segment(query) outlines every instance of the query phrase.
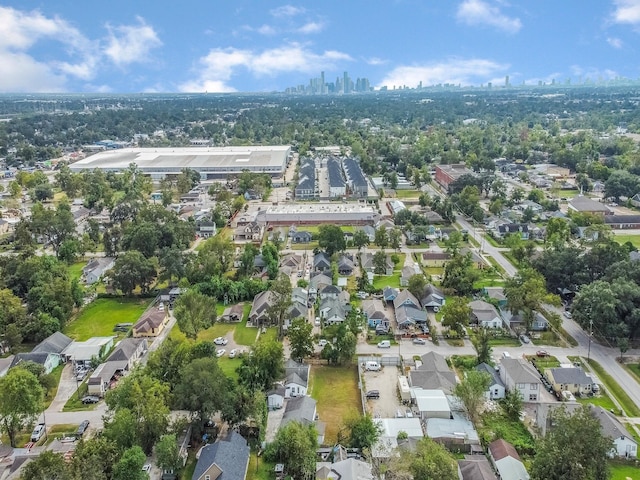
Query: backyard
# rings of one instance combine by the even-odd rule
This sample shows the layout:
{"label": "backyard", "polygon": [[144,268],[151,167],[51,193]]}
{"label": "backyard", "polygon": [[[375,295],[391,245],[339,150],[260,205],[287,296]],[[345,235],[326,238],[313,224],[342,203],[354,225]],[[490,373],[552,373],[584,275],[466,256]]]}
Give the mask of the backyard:
{"label": "backyard", "polygon": [[82,309],[78,315],[64,327],[65,334],[77,341],[84,341],[92,337],[99,336],[107,336],[116,335],[113,329],[117,323],[135,323],[151,302],[151,299],[145,298],[99,298],[94,301]]}
{"label": "backyard", "polygon": [[640,248],[640,235],[624,234],[620,235],[616,234],[615,233],[613,237],[617,243],[621,244],[625,244],[626,242],[630,242],[634,247],[639,248]]}
{"label": "backyard", "polygon": [[358,380],[357,365],[352,365],[341,367],[324,366],[312,365],[310,385],[312,396],[317,402],[317,410],[320,420],[326,424],[324,444],[332,445],[337,442],[339,432],[346,418],[355,413],[360,414],[362,410],[358,388]]}

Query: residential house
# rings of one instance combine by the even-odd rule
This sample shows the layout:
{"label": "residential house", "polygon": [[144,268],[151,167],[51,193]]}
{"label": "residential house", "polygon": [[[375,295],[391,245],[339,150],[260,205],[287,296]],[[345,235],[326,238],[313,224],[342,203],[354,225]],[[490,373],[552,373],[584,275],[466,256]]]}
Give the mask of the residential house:
{"label": "residential house", "polygon": [[437,312],[446,304],[446,299],[444,293],[432,284],[428,284],[425,289],[420,299],[420,305],[425,309],[431,309],[435,312]]}
{"label": "residential house", "polygon": [[309,243],[313,240],[313,236],[310,232],[306,231],[298,231],[293,234],[291,238],[293,243]]}
{"label": "residential house", "polygon": [[86,284],[90,285],[99,281],[104,275],[108,271],[112,269],[115,263],[115,257],[97,257],[88,262],[88,263],[82,270],[82,275]]}
{"label": "residential house", "polygon": [[331,260],[328,254],[324,252],[319,252],[314,255],[313,264],[313,269],[317,272],[321,272],[330,271],[331,267]]}
{"label": "residential house", "polygon": [[420,271],[418,270],[413,266],[408,266],[408,265],[404,267],[403,268],[401,272],[400,283],[401,288],[402,287],[407,287],[409,283],[409,280],[413,275],[420,274]]}
{"label": "residential house", "polygon": [[113,348],[115,336],[106,336],[104,337],[92,337],[85,341],[74,341],[65,348],[61,354],[65,361],[72,361],[76,364],[82,364],[89,366],[92,361],[99,360],[105,357],[108,352]]}
{"label": "residential house", "polygon": [[267,399],[267,405],[269,410],[275,410],[283,408],[286,390],[284,385],[277,385],[276,387],[266,393]]}
{"label": "residential house", "polygon": [[372,472],[372,465],[359,459],[350,457],[333,463],[322,462],[318,462],[316,466],[317,469],[315,477],[316,480],[374,480],[374,476]]}
{"label": "residential house", "polygon": [[481,450],[480,441],[478,434],[470,420],[462,414],[455,412],[451,412],[450,418],[428,418],[426,422],[426,436],[441,444],[451,451],[469,453],[473,451]]}
{"label": "residential house", "polygon": [[379,459],[387,459],[396,454],[399,444],[398,435],[401,431],[407,434],[407,442],[413,444],[423,438],[424,434],[420,418],[414,417],[394,417],[392,418],[374,418],[373,420],[380,430],[380,434],[376,443],[371,450],[372,457]]}
{"label": "residential house", "polygon": [[575,395],[588,395],[592,393],[593,379],[589,376],[579,367],[559,367],[557,368],[550,368],[545,370],[544,374],[552,386],[555,392],[568,391]]}
{"label": "residential house", "polygon": [[163,330],[169,318],[166,310],[157,308],[151,308],[144,312],[138,321],[134,325],[132,329],[132,334],[134,338],[149,337],[157,337]]}
{"label": "residential house", "polygon": [[320,316],[323,320],[325,325],[333,325],[342,323],[346,318],[348,312],[347,305],[345,305],[344,301],[338,298],[329,297],[321,300],[319,310]]}
{"label": "residential house", "polygon": [[320,290],[327,286],[332,285],[332,278],[327,275],[323,273],[317,272],[313,272],[310,279],[309,286],[309,292],[310,298],[315,299],[319,294]]}
{"label": "residential house", "polygon": [[450,260],[451,256],[449,253],[443,252],[426,252],[422,254],[422,262],[424,266],[432,268],[438,268],[442,267]]}
{"label": "residential house", "polygon": [[390,322],[383,304],[381,300],[377,299],[366,299],[362,301],[361,307],[366,319],[367,325],[371,328],[376,328],[379,324],[388,327]]}
{"label": "residential house", "polygon": [[29,361],[41,365],[44,369],[44,373],[47,374],[51,373],[62,361],[61,355],[53,353],[48,353],[44,352],[42,353],[19,353],[14,356],[9,368],[10,369],[15,367],[23,362]]}
{"label": "residential house", "polygon": [[194,472],[192,476],[192,480],[245,480],[248,468],[250,455],[250,449],[245,439],[238,433],[232,430],[225,438],[204,446],[201,450]]}
{"label": "residential house", "polygon": [[[522,313],[513,314],[507,309],[501,309],[500,313],[504,321],[506,327],[514,331],[520,331],[525,329],[525,321]],[[548,327],[548,321],[540,312],[534,312],[534,317],[530,329],[532,331],[545,331]]]}
{"label": "residential house", "polygon": [[255,326],[260,326],[266,323],[268,320],[267,310],[269,306],[272,294],[269,290],[258,293],[254,298],[249,316],[249,321]]}
{"label": "residential house", "polygon": [[349,254],[342,254],[338,260],[338,271],[339,275],[346,276],[351,276],[353,273],[355,267],[354,262],[353,256]]}
{"label": "residential house", "polygon": [[305,267],[302,263],[303,260],[301,255],[291,253],[283,256],[280,261],[280,266],[285,266],[289,267],[293,270],[298,270],[302,267]]}
{"label": "residential house", "polygon": [[207,220],[200,220],[196,222],[196,234],[198,237],[206,239],[215,236],[217,232],[217,228],[215,222]]}
{"label": "residential house", "polygon": [[448,394],[452,393],[453,389],[457,383],[456,375],[449,367],[444,357],[434,352],[430,352],[421,356],[420,362],[416,362],[416,368],[409,371],[409,379],[411,386],[428,390],[441,390]]}
{"label": "residential house", "polygon": [[383,298],[385,302],[393,302],[397,297],[399,293],[397,289],[387,286],[383,288]]}
{"label": "residential house", "polygon": [[365,226],[359,227],[359,229],[364,231],[366,234],[369,240],[372,244],[375,240],[375,231],[374,227],[367,225]]}
{"label": "residential house", "polygon": [[458,464],[459,476],[461,480],[497,480],[496,474],[487,458],[483,455],[465,455],[464,460],[458,460]]}
{"label": "residential house", "polygon": [[525,200],[521,202],[514,208],[516,208],[521,211],[523,211],[527,209],[530,209],[536,214],[543,212],[544,208],[539,204],[530,200]]}
{"label": "residential house", "polygon": [[501,328],[503,324],[503,321],[496,308],[491,304],[481,300],[474,300],[467,305],[472,309],[470,323],[483,328]]}
{"label": "residential house", "polygon": [[519,234],[522,240],[529,240],[529,226],[526,224],[510,223],[498,226],[497,234],[500,238],[504,238],[508,235],[515,234]]}
{"label": "residential house", "polygon": [[523,401],[527,403],[532,402],[539,402],[542,388],[542,385],[539,374],[531,364],[525,360],[512,358],[504,358],[500,360],[499,368],[500,378],[503,382],[507,391],[515,391],[519,393]]}
{"label": "residential house", "polygon": [[417,324],[426,324],[427,320],[427,312],[426,312],[411,305],[402,305],[395,309],[395,315],[398,328],[403,329],[407,329]]}
{"label": "residential house", "polygon": [[285,390],[285,398],[295,397],[307,395],[308,384],[310,373],[310,365],[302,363],[289,359],[285,363],[285,378],[284,382]]}
{"label": "residential house", "polygon": [[263,226],[255,221],[253,221],[245,225],[237,227],[235,233],[235,238],[238,240],[242,240],[253,241],[257,242],[262,240],[263,232]]}
{"label": "residential house", "polygon": [[475,251],[468,247],[464,247],[460,249],[460,254],[464,256],[469,255],[474,266],[479,269],[482,269],[486,267],[486,263],[482,257]]}
{"label": "residential house", "polygon": [[415,405],[423,422],[429,419],[436,418],[447,419],[451,419],[451,409],[446,395],[444,391],[440,389],[434,389],[412,388],[411,393],[412,401]]}
{"label": "residential house", "polygon": [[483,287],[483,295],[495,301],[500,309],[504,309],[507,303],[507,299],[504,293],[504,287]]}
{"label": "residential house", "polygon": [[611,457],[621,457],[629,459],[634,459],[637,457],[638,443],[637,441],[614,415],[600,406],[590,405],[591,413],[600,423],[603,436],[610,438],[613,442],[613,448],[611,452]]}
{"label": "residential house", "polygon": [[224,322],[238,322],[242,321],[244,312],[244,303],[240,303],[229,306],[224,310],[220,320]]}
{"label": "residential house", "polygon": [[82,224],[89,216],[91,212],[90,210],[85,207],[81,206],[80,207],[73,210],[72,209],[72,214],[75,224],[78,225]]}
{"label": "residential house", "polygon": [[73,342],[73,340],[67,336],[60,332],[55,332],[42,341],[32,349],[31,353],[49,353],[61,355],[64,350],[67,346]]}
{"label": "residential house", "polygon": [[394,308],[397,310],[402,306],[410,306],[416,309],[421,309],[421,304],[409,290],[405,289],[401,290],[393,301]]}
{"label": "residential house", "polygon": [[89,395],[104,396],[108,389],[115,385],[114,380],[132,370],[146,352],[148,348],[148,344],[146,338],[126,338],[119,342],[114,350],[105,361],[93,371],[87,382],[87,392]]}
{"label": "residential house", "polygon": [[327,285],[322,287],[319,291],[319,295],[321,300],[329,298],[337,299],[342,291],[341,288],[334,285]]}
{"label": "residential house", "polygon": [[509,443],[502,439],[497,439],[490,443],[488,447],[490,458],[496,469],[501,480],[529,480],[530,477],[515,448]]}
{"label": "residential house", "polygon": [[476,370],[487,373],[490,377],[490,383],[485,393],[485,397],[489,400],[497,400],[501,399],[505,397],[506,391],[504,384],[495,368],[487,363],[482,363],[476,366]]}
{"label": "residential house", "polygon": [[316,421],[317,415],[317,405],[316,400],[308,396],[299,396],[287,400],[286,403],[280,427],[284,426],[291,421],[296,421],[305,425],[314,424],[318,432],[319,442],[321,444],[324,438],[324,425]]}
{"label": "residential house", "polygon": [[148,350],[148,341],[144,338],[124,338],[116,346],[105,362],[125,362],[127,370],[131,370]]}
{"label": "residential house", "polygon": [[[361,258],[362,268],[363,272],[375,273],[374,253],[371,252],[361,253]],[[385,264],[384,275],[392,275],[395,266],[391,259],[391,257],[388,253],[385,258]]]}
{"label": "residential house", "polygon": [[587,213],[604,216],[613,214],[614,212],[603,203],[581,195],[579,195],[568,201],[568,210],[581,213]]}

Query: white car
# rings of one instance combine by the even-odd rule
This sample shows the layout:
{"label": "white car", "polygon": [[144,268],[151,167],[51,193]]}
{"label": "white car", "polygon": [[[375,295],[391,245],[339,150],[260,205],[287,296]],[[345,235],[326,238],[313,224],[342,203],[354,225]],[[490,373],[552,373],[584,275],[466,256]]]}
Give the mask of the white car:
{"label": "white car", "polygon": [[567,311],[564,311],[563,314],[565,318],[570,319],[572,318],[572,316],[571,312]]}
{"label": "white car", "polygon": [[325,346],[329,343],[328,342],[326,339],[320,339],[318,343],[319,347],[323,348]]}
{"label": "white car", "polygon": [[222,337],[218,337],[214,339],[214,344],[217,345],[225,345],[229,342],[228,341],[226,338]]}
{"label": "white car", "polygon": [[238,355],[239,351],[238,349],[232,349],[229,353],[229,358],[234,358]]}
{"label": "white car", "polygon": [[226,351],[225,349],[218,349],[216,353],[216,357],[221,357],[225,355]]}

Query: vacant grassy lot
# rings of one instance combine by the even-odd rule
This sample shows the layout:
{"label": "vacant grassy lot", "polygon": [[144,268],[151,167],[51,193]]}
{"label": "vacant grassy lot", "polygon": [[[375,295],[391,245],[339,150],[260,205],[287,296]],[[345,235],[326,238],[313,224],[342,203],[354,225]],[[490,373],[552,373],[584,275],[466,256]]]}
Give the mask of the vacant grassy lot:
{"label": "vacant grassy lot", "polygon": [[320,366],[313,365],[311,371],[311,386],[312,396],[317,402],[317,409],[320,420],[326,424],[325,438],[324,443],[328,445],[334,445],[338,439],[338,434],[346,418],[354,414],[361,414],[361,404],[358,389],[357,365],[352,365],[344,367]]}
{"label": "vacant grassy lot", "polygon": [[84,308],[75,319],[65,326],[64,333],[70,337],[78,341],[83,341],[95,336],[106,336],[115,335],[113,329],[116,324],[121,323],[135,323],[148,306],[152,299],[128,298],[99,298]]}
{"label": "vacant grassy lot", "polygon": [[595,372],[600,380],[605,386],[607,390],[620,404],[628,416],[635,417],[640,416],[640,410],[630,398],[621,386],[604,370],[600,364],[592,359],[590,359],[588,363],[589,367]]}
{"label": "vacant grassy lot", "polygon": [[[213,326],[205,330],[200,331],[197,337],[197,341],[211,341],[220,336],[225,336],[235,328],[235,324],[229,323],[220,323],[216,322]],[[169,333],[170,338],[181,341],[186,340],[186,336],[182,333],[177,325]]]}
{"label": "vacant grassy lot", "polygon": [[396,190],[395,193],[397,198],[400,199],[418,199],[420,196],[422,192],[418,190]]}
{"label": "vacant grassy lot", "polygon": [[611,476],[610,479],[613,480],[640,480],[640,468],[628,462],[620,461],[610,461]]}
{"label": "vacant grassy lot", "polygon": [[227,353],[222,357],[218,358],[218,362],[220,369],[224,372],[226,376],[234,380],[238,380],[238,376],[236,370],[242,364],[242,359],[238,357],[232,359],[228,357],[229,350],[227,348]]}
{"label": "vacant grassy lot", "polygon": [[632,243],[636,248],[640,248],[640,235],[632,235],[624,234],[620,235],[614,234],[613,238],[614,238],[616,242],[620,244],[624,244],[628,242]]}
{"label": "vacant grassy lot", "polygon": [[381,290],[388,286],[394,288],[400,288],[400,280],[401,272],[394,272],[394,274],[389,276],[383,275],[378,275],[374,276],[373,284],[373,288],[377,290]]}

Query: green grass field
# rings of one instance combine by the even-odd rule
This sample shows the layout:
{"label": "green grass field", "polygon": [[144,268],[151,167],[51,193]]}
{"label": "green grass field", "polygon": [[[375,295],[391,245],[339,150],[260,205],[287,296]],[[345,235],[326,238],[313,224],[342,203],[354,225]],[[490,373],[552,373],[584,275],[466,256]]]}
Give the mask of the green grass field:
{"label": "green grass field", "polygon": [[70,337],[78,341],[83,341],[95,336],[109,336],[117,334],[113,331],[114,326],[119,323],[135,323],[150,303],[152,299],[128,298],[99,298],[88,305],[79,313],[77,317],[67,324],[64,329],[64,333]]}
{"label": "green grass field", "polygon": [[611,461],[610,464],[611,473],[610,480],[640,480],[640,468],[627,462],[621,461]]}
{"label": "green grass field", "polygon": [[388,287],[399,288],[400,286],[400,282],[401,272],[394,272],[394,274],[389,276],[382,275],[378,275],[374,276],[373,284],[373,288],[377,290],[381,290],[385,287],[390,286]]}
{"label": "green grass field", "polygon": [[[247,471],[246,480],[271,480],[274,476],[274,470],[275,464],[267,462],[263,456],[258,457],[255,453],[251,452],[250,459]],[[189,476],[187,480],[191,480],[192,476]]]}
{"label": "green grass field", "polygon": [[355,414],[361,414],[361,404],[358,389],[358,382],[357,365],[343,367],[321,366],[313,365],[311,371],[311,386],[312,396],[317,402],[317,409],[320,420],[326,424],[325,438],[324,443],[328,445],[334,445],[338,439],[338,434],[346,418]]}
{"label": "green grass field", "polygon": [[609,393],[616,398],[628,416],[635,417],[640,416],[640,410],[631,399],[624,390],[602,367],[599,363],[591,359],[588,363],[589,367],[592,368]]}
{"label": "green grass field", "polygon": [[631,244],[637,248],[640,248],[640,235],[636,235],[624,234],[620,235],[614,234],[613,237],[617,243],[621,244],[625,244],[626,242],[630,242]]}
{"label": "green grass field", "polygon": [[415,199],[417,200],[420,196],[422,192],[419,190],[397,190],[395,191],[397,199]]}
{"label": "green grass field", "polygon": [[74,263],[68,267],[69,276],[72,280],[76,279],[80,279],[82,272],[83,267],[86,266],[87,262],[81,261],[79,262]]}
{"label": "green grass field", "polygon": [[576,398],[579,403],[586,404],[591,404],[602,407],[606,410],[618,410],[615,404],[605,392],[602,392],[600,395],[591,397],[580,397]]}

